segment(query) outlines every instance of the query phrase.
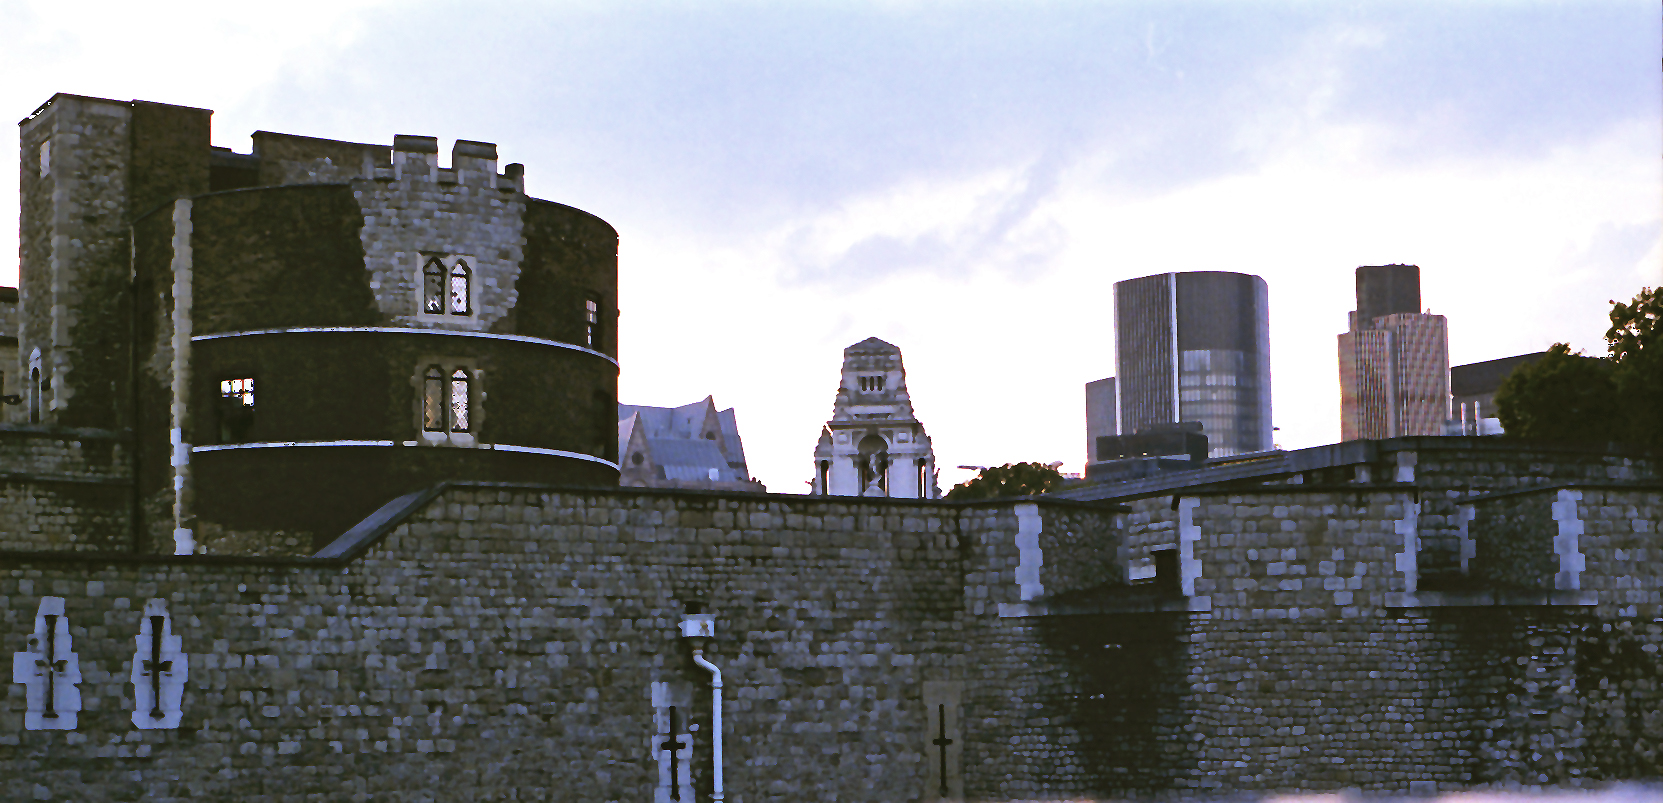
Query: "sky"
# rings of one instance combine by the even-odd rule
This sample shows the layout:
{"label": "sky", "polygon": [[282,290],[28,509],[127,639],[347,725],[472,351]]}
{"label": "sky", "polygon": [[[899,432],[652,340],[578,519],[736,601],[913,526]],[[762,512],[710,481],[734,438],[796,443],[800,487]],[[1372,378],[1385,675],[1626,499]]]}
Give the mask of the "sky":
{"label": "sky", "polygon": [[[497,142],[503,163],[525,163],[528,193],[596,213],[620,232],[620,401],[674,407],[707,397],[736,410],[751,472],[775,492],[804,493],[820,428],[831,413],[844,347],[875,335],[902,348],[915,412],[933,440],[943,489],[974,474],[954,466],[1059,461],[1080,472],[1085,455],[1084,383],[1114,374],[1112,283],[1167,271],[1224,270],[1258,274],[1268,282],[1277,444],[1295,449],[1339,440],[1337,334],[1345,330],[1357,265],[1419,264],[1424,306],[1448,317],[1452,365],[1539,351],[1556,342],[1601,355],[1609,303],[1663,283],[1663,31],[1657,2],[954,2],[372,3],[302,0],[273,5],[0,2],[0,106],[19,121],[56,92],[213,108],[215,144],[246,153],[256,129],[383,144],[400,134]],[[16,172],[0,170],[0,218],[17,219]],[[16,228],[0,228],[0,253],[16,254]],[[15,284],[17,261],[0,259],[0,283]]]}

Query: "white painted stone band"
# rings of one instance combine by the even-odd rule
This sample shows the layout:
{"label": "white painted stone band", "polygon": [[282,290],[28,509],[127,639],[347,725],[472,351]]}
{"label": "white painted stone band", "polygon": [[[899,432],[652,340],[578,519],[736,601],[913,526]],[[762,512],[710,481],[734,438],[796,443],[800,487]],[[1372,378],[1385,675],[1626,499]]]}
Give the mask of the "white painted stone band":
{"label": "white painted stone band", "polygon": [[391,446],[398,445],[392,440],[340,440],[336,441],[276,442],[260,442],[197,446],[190,447],[192,452],[205,452],[244,449],[299,447],[360,446]]}
{"label": "white painted stone band", "polygon": [[450,336],[502,340],[558,347],[583,353],[603,359],[617,366],[619,362],[608,355],[588,348],[569,343],[530,336],[437,329],[390,327],[293,327],[218,333],[192,336],[192,342],[217,339],[279,334],[328,333],[375,333]]}
{"label": "white painted stone band", "polygon": [[[390,440],[339,440],[335,441],[265,442],[191,446],[191,452],[203,452],[248,449],[300,447],[331,447],[354,446],[393,447],[401,444]],[[595,456],[562,450],[504,444],[485,444],[474,448],[497,451],[536,454],[582,460],[618,469],[618,464]],[[403,445],[416,445],[413,441]]]}
{"label": "white painted stone band", "polygon": [[562,457],[583,460],[598,463],[619,470],[619,464],[595,456],[561,450],[503,444],[490,444],[480,447],[500,451],[527,453]]}

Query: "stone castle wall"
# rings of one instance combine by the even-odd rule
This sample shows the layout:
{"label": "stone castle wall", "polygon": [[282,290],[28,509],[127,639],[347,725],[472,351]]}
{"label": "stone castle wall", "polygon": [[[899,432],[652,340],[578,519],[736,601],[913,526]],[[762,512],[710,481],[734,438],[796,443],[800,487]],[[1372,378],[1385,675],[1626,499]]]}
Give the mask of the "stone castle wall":
{"label": "stone castle wall", "polygon": [[[285,793],[333,798],[467,788],[475,799],[650,799],[659,769],[653,757],[653,685],[660,682],[695,727],[694,786],[708,788],[709,683],[675,635],[678,617],[695,600],[718,616],[711,658],[724,671],[727,693],[727,779],[731,800],[912,799],[921,796],[925,748],[924,683],[961,677],[966,543],[953,506],[849,503],[819,499],[454,487],[430,501],[356,559],[340,562],[230,558],[11,557],[0,580],[0,631],[6,644],[22,645],[42,595],[65,597],[86,706],[73,733],[22,729],[22,686],[10,686],[0,718],[0,788],[6,797],[30,798],[41,788],[65,799],[102,800]],[[184,723],[177,731],[134,730],[130,678],[139,610],[153,596],[166,600],[191,661]]]}
{"label": "stone castle wall", "polygon": [[0,500],[0,550],[121,550],[131,545],[129,522],[132,504],[130,441],[117,433],[95,430],[53,429],[23,425],[0,425]]}
{"label": "stone castle wall", "polygon": [[[473,799],[651,799],[659,784],[663,714],[672,705],[692,732],[691,786],[709,792],[710,686],[674,630],[682,613],[698,605],[717,618],[710,657],[723,671],[728,800],[1106,799],[1148,795],[1182,797],[1267,789],[1426,791],[1481,785],[1585,784],[1660,774],[1663,622],[1637,598],[1660,586],[1650,553],[1663,491],[1633,487],[1581,489],[1582,602],[1509,602],[1413,590],[1413,488],[1377,484],[1275,486],[1180,495],[1191,595],[1124,582],[1136,509],[1025,501],[972,504],[698,492],[457,485],[392,504],[318,559],[8,553],[0,573],[0,640],[21,650],[43,596],[63,596],[83,682],[79,728],[68,732],[23,729],[23,685],[8,685],[0,711],[0,795],[88,800],[289,794],[335,799],[467,788]],[[141,607],[164,598],[191,663],[182,724],[177,730],[136,730],[131,670]],[[1524,510],[1564,488],[1491,497]]]}

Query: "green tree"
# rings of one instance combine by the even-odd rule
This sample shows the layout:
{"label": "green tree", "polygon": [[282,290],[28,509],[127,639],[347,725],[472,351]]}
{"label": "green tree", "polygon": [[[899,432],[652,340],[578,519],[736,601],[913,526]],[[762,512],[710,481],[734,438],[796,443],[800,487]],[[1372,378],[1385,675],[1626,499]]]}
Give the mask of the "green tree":
{"label": "green tree", "polygon": [[1663,322],[1663,288],[1646,288],[1629,304],[1614,302],[1610,317],[1612,325],[1606,334],[1610,361],[1614,361],[1613,382],[1624,420],[1626,440],[1647,445],[1655,449],[1663,449]]}
{"label": "green tree", "polygon": [[1611,361],[1572,353],[1566,343],[1556,343],[1537,362],[1519,367],[1502,384],[1496,394],[1497,415],[1508,436],[1550,440],[1604,442],[1617,439],[1620,408],[1616,397]]}
{"label": "green tree", "polygon": [[1497,414],[1508,436],[1601,443],[1616,441],[1663,448],[1663,344],[1659,320],[1663,315],[1663,292],[1646,287],[1629,303],[1612,302],[1611,326],[1606,335],[1608,354],[1604,359],[1572,353],[1567,343],[1555,343],[1540,360],[1515,370],[1502,384],[1496,395]]}
{"label": "green tree", "polygon": [[1024,462],[983,469],[975,478],[955,486],[947,493],[945,499],[953,501],[968,501],[982,499],[1022,496],[1045,493],[1059,489],[1063,484],[1064,478],[1056,468],[1035,462]]}

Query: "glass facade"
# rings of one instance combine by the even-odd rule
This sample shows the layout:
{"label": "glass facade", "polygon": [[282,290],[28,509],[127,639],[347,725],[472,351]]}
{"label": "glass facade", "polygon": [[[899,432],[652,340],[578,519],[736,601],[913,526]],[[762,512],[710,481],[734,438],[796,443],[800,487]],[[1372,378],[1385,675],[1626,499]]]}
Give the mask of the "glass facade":
{"label": "glass facade", "polygon": [[1131,435],[1154,425],[1198,421],[1208,439],[1208,455],[1215,458],[1273,448],[1268,337],[1268,289],[1261,277],[1229,272],[1191,272],[1153,275],[1115,284],[1117,396],[1121,435]]}
{"label": "glass facade", "polygon": [[1257,451],[1263,426],[1258,409],[1258,381],[1251,354],[1240,350],[1215,349],[1182,351],[1179,368],[1180,420],[1200,422],[1209,440],[1210,456],[1222,456]]}

